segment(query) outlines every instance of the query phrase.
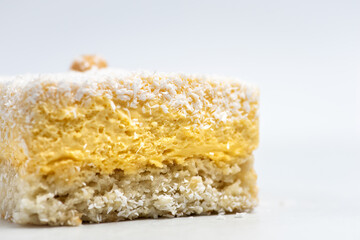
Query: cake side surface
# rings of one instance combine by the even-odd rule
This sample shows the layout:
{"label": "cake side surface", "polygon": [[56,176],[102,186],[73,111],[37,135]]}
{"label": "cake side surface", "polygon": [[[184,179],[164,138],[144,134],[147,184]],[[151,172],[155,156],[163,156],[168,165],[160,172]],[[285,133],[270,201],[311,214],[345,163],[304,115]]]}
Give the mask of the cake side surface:
{"label": "cake side surface", "polygon": [[[1,179],[7,179],[1,184],[2,192],[10,191],[0,199],[2,216],[22,224],[78,225],[83,221],[95,222],[112,221],[142,217],[175,216],[221,212],[235,212],[249,210],[257,203],[256,175],[253,169],[252,151],[258,146],[258,89],[247,84],[205,76],[165,73],[132,72],[105,69],[82,73],[50,74],[21,76],[0,81],[0,136],[3,141],[0,148]],[[4,182],[17,183],[8,185]],[[205,187],[197,188],[197,184]]]}
{"label": "cake side surface", "polygon": [[22,191],[20,190],[21,180],[18,173],[16,168],[11,165],[10,161],[5,161],[3,158],[0,162],[0,215],[2,219],[14,221],[13,217],[14,213],[18,211],[18,207],[20,202],[22,198]]}

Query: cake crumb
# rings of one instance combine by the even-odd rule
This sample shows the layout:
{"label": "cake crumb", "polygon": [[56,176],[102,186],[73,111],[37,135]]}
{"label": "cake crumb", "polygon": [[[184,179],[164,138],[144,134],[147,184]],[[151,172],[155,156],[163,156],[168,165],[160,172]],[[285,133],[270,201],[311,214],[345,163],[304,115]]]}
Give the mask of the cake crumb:
{"label": "cake crumb", "polygon": [[75,59],[71,66],[71,70],[82,72],[90,70],[93,68],[101,69],[102,68],[106,68],[107,66],[107,62],[102,58],[96,55],[84,55]]}
{"label": "cake crumb", "polygon": [[240,212],[242,213],[237,213],[235,214],[235,218],[242,218],[246,216],[248,214],[245,212]]}

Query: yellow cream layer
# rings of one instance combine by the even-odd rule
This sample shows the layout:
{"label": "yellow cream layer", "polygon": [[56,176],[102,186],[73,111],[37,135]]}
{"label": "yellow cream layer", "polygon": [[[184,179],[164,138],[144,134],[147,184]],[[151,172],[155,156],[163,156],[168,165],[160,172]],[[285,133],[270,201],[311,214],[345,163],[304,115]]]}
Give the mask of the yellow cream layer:
{"label": "yellow cream layer", "polygon": [[[162,87],[151,77],[142,79],[141,89],[145,89],[143,97],[149,92],[155,96],[141,101],[141,96],[136,99],[134,92],[140,92],[130,81],[131,91],[119,87],[126,86],[126,82],[116,81],[101,86],[101,91],[93,93],[89,90],[83,96],[76,100],[82,88],[76,85],[69,90],[61,90],[61,83],[45,82],[36,87],[39,93],[33,104],[29,102],[29,90],[24,93],[23,101],[25,114],[18,114],[12,120],[17,122],[10,132],[6,128],[2,129],[2,135],[7,137],[2,149],[2,158],[10,159],[14,166],[25,169],[27,173],[35,172],[43,174],[55,173],[72,167],[76,169],[87,166],[95,167],[100,173],[111,173],[118,168],[126,173],[134,173],[145,170],[149,166],[161,168],[165,164],[182,164],[188,159],[195,157],[211,159],[221,168],[225,168],[241,158],[249,157],[258,144],[257,94],[248,97],[244,86],[238,84],[226,85],[198,80],[181,79]],[[173,98],[181,98],[177,103],[167,96],[172,94]],[[112,88],[114,84],[119,84],[118,90]],[[130,91],[129,99],[123,94]],[[180,105],[182,98],[186,99],[184,104]],[[206,91],[198,93],[204,86]],[[17,146],[15,152],[12,146]],[[190,89],[195,92],[189,94]],[[12,124],[7,122],[8,127]]]}
{"label": "yellow cream layer", "polygon": [[41,171],[46,172],[56,171],[62,165],[69,165],[82,166],[86,164],[92,164],[103,173],[111,173],[117,168],[129,173],[142,170],[148,166],[160,167],[170,163],[181,164],[188,158],[195,157],[205,157],[214,161],[219,167],[229,164],[236,158],[249,156],[258,144],[258,122],[254,120],[253,112],[249,114],[249,118],[221,124],[204,129],[199,127],[195,128],[188,118],[177,112],[164,113],[158,110],[152,110],[151,116],[148,110],[145,114],[137,108],[126,111],[120,108],[113,110],[108,99],[104,97],[95,97],[89,107],[71,106],[59,109],[54,105],[43,104],[36,107],[38,119],[32,130],[32,136],[25,140],[28,144],[33,161],[29,162],[27,167],[32,170],[41,166]]}

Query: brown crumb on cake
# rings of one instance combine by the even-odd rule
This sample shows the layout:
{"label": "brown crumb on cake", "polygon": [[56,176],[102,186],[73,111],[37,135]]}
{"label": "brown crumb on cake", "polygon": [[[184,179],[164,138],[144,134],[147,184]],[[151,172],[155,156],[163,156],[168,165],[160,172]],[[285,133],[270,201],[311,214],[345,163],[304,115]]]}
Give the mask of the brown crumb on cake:
{"label": "brown crumb on cake", "polygon": [[96,55],[83,55],[74,60],[74,61],[71,66],[71,70],[78,71],[82,72],[90,70],[94,68],[101,69],[101,68],[105,68],[108,66],[106,60]]}

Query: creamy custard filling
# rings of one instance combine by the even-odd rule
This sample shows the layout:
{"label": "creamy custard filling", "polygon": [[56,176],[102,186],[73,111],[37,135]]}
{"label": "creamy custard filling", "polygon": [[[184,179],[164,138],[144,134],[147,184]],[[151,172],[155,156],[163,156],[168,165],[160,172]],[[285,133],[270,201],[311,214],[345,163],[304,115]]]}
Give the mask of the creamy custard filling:
{"label": "creamy custard filling", "polygon": [[31,158],[36,159],[29,168],[41,166],[41,171],[45,172],[54,171],[62,164],[72,164],[80,167],[84,165],[92,164],[103,173],[112,173],[116,168],[131,173],[138,171],[149,166],[163,167],[163,164],[175,163],[182,165],[187,158],[196,157],[205,157],[214,161],[219,167],[230,164],[235,159],[248,157],[256,147],[258,142],[257,121],[246,119],[224,123],[214,124],[206,128],[202,127],[197,127],[184,116],[175,111],[165,113],[160,110],[152,110],[151,116],[147,110],[132,109],[127,111],[121,108],[114,109],[108,106],[110,100],[102,97],[97,97],[87,106],[77,105],[63,108],[50,104],[42,104],[37,107],[35,116],[39,118],[31,131],[32,141],[29,141],[28,147],[31,151]]}

